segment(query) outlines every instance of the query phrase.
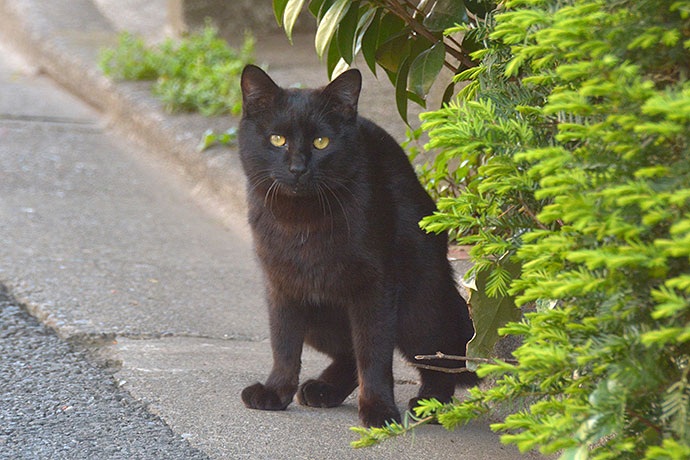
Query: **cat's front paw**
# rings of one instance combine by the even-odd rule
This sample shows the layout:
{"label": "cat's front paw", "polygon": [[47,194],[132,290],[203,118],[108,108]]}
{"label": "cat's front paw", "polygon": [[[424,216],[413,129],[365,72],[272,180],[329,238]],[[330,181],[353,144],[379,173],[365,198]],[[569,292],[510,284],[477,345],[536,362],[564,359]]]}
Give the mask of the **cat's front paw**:
{"label": "cat's front paw", "polygon": [[284,403],[277,392],[267,387],[260,383],[257,383],[247,387],[242,391],[241,398],[246,407],[254,409],[265,410],[284,410],[288,406],[290,401]]}
{"label": "cat's front paw", "polygon": [[297,401],[302,405],[313,407],[319,407],[326,408],[339,406],[348,395],[343,396],[343,392],[333,385],[320,380],[311,379],[303,383],[299,388],[297,395]]}
{"label": "cat's front paw", "polygon": [[360,424],[365,427],[381,427],[387,422],[401,422],[401,417],[397,407],[387,405],[382,402],[364,403],[360,400],[359,412]]}

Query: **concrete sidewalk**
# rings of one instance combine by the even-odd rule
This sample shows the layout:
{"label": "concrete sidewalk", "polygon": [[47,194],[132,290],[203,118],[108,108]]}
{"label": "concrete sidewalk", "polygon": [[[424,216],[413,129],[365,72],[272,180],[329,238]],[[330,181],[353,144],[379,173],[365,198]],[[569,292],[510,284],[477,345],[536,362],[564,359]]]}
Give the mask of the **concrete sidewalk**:
{"label": "concrete sidewalk", "polygon": [[[357,422],[356,395],[351,396],[340,409],[316,410],[293,404],[285,413],[246,410],[238,397],[245,385],[265,378],[271,363],[261,279],[253,254],[243,211],[244,184],[235,151],[223,147],[201,155],[194,149],[202,132],[210,126],[223,130],[233,119],[205,119],[192,115],[168,116],[148,93],[148,83],[114,83],[101,76],[95,65],[99,46],[112,42],[116,30],[88,0],[0,0],[0,39],[15,46],[34,65],[100,110],[93,109],[44,78],[0,66],[0,280],[34,315],[55,329],[64,338],[89,345],[115,367],[114,378],[195,447],[218,459],[513,459],[521,457],[514,448],[501,445],[484,420],[450,433],[435,425],[421,428],[414,439],[407,437],[368,450],[352,450],[348,442],[358,438],[346,429]],[[294,78],[311,86],[314,73],[322,85],[323,68],[303,64],[304,53],[294,59],[275,57],[277,80],[283,84]],[[417,392],[416,373],[398,361],[396,365],[396,396],[400,407]],[[318,374],[327,362],[318,354],[307,350],[303,358],[303,379]],[[383,119],[392,113],[379,104]],[[380,121],[373,106],[369,115]]]}
{"label": "concrete sidewalk", "polygon": [[[150,82],[119,82],[110,80],[102,74],[97,65],[100,49],[115,45],[118,32],[127,29],[127,24],[132,24],[134,30],[143,31],[148,20],[150,27],[149,39],[154,42],[165,36],[165,26],[162,15],[149,15],[150,5],[145,9],[134,10],[135,0],[99,0],[95,4],[90,0],[0,0],[0,38],[27,57],[34,65],[88,103],[103,111],[110,121],[129,137],[137,139],[154,148],[155,152],[182,165],[196,187],[195,193],[220,199],[216,203],[220,212],[231,215],[238,210],[245,210],[244,181],[237,156],[228,147],[215,147],[200,155],[195,148],[207,128],[222,132],[239,121],[234,117],[203,117],[197,114],[168,114],[150,92]],[[324,64],[320,62],[313,49],[313,36],[294,36],[295,46],[291,46],[281,31],[277,30],[275,35],[261,38],[257,43],[257,62],[268,64],[270,74],[281,85],[321,86],[327,83]],[[395,110],[394,90],[382,74],[380,82],[366,69],[360,101],[360,112],[376,121],[399,140],[404,140],[406,127]],[[412,106],[409,119],[414,123],[421,108]],[[162,10],[166,0],[150,0]]]}

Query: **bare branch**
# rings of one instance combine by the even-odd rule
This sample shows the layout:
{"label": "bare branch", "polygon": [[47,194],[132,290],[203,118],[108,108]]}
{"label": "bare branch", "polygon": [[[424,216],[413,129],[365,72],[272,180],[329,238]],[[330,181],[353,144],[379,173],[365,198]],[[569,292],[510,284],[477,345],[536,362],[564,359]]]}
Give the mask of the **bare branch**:
{"label": "bare branch", "polygon": [[[442,353],[440,351],[433,355],[416,355],[415,358],[417,360],[431,360],[442,359],[462,361],[476,362],[481,363],[493,363],[497,360],[493,359],[481,358],[476,358],[458,355],[449,355]],[[518,360],[510,359],[501,359],[501,361],[512,364],[518,364]]]}
{"label": "bare branch", "polygon": [[407,362],[407,365],[418,368],[429,370],[437,371],[447,373],[458,373],[471,372],[470,370],[464,367],[460,368],[447,368],[438,366],[434,366],[416,363]]}
{"label": "bare branch", "polygon": [[451,42],[452,43],[458,47],[459,49],[463,49],[461,44],[455,40],[452,36],[448,35],[445,37],[448,38]]}

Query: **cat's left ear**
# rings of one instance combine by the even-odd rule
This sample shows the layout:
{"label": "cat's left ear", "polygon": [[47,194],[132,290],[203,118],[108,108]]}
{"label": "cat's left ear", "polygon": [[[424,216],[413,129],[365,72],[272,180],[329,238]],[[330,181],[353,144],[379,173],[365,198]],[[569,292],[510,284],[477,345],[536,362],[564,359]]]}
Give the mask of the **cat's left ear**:
{"label": "cat's left ear", "polygon": [[326,95],[331,100],[336,100],[342,104],[344,109],[352,115],[356,115],[359,95],[361,89],[362,79],[360,71],[356,69],[350,69],[341,74],[323,89],[322,94]]}

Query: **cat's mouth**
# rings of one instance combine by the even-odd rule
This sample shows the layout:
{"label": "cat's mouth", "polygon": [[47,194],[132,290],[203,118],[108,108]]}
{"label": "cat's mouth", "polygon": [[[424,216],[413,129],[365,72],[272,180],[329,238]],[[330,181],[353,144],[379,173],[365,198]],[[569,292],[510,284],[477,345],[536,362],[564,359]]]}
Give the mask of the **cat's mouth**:
{"label": "cat's mouth", "polygon": [[280,187],[278,187],[278,193],[289,196],[304,196],[313,194],[313,187],[309,184],[305,184],[297,182],[289,183],[284,182],[280,181]]}
{"label": "cat's mouth", "polygon": [[296,196],[303,196],[311,194],[311,187],[301,184],[297,184],[295,185],[291,185],[287,187],[287,191],[289,195]]}

